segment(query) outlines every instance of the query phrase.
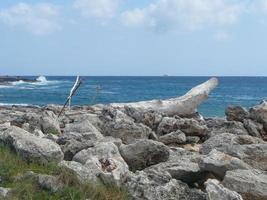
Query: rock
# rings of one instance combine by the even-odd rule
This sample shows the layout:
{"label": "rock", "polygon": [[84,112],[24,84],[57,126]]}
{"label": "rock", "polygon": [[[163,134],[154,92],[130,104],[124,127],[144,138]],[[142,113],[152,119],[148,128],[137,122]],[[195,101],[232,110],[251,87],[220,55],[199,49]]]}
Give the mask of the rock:
{"label": "rock", "polygon": [[173,132],[180,130],[186,134],[186,136],[198,136],[202,137],[206,135],[207,127],[196,120],[194,119],[180,118],[178,117],[174,118],[168,117],[164,117],[159,125],[157,130],[157,134],[160,136]]}
{"label": "rock", "polygon": [[267,176],[266,172],[261,171],[257,170],[242,170],[238,170],[228,171],[222,183],[225,187],[235,191],[242,195],[243,199],[246,200],[260,200],[267,199],[267,189],[266,191],[267,185]]}
{"label": "rock", "polygon": [[107,136],[102,139],[98,141],[101,142],[111,142],[115,144],[118,148],[122,145],[122,140],[118,138],[116,138],[109,136]]}
{"label": "rock", "polygon": [[44,134],[53,134],[57,135],[61,133],[60,126],[58,118],[54,113],[55,112],[49,111],[44,111],[41,116],[40,121],[41,129]]}
{"label": "rock", "polygon": [[220,133],[222,134],[218,134],[212,137],[207,140],[202,144],[201,151],[203,154],[207,154],[215,148],[216,149],[225,153],[229,148],[235,144],[237,145],[244,144],[255,144],[262,143],[263,141],[257,138],[256,138],[249,136],[242,136],[236,135],[229,133]]}
{"label": "rock", "polygon": [[83,164],[85,164],[89,158],[90,159],[92,157],[98,157],[100,161],[100,159],[102,159],[117,158],[123,161],[123,160],[120,155],[118,148],[114,143],[110,142],[100,142],[93,145],[95,146],[81,151],[74,156],[73,161],[79,162]]}
{"label": "rock", "polygon": [[43,189],[48,190],[52,192],[57,192],[63,189],[64,187],[64,186],[59,179],[59,178],[54,176],[48,175],[39,174],[38,176],[37,174],[37,181],[39,186]]}
{"label": "rock", "polygon": [[231,106],[227,108],[225,112],[226,116],[228,121],[238,121],[243,122],[243,120],[249,118],[249,112],[244,108],[240,106]]}
{"label": "rock", "polygon": [[100,139],[103,138],[102,134],[100,133],[98,129],[91,124],[90,121],[86,120],[81,121],[68,124],[66,124],[64,131],[64,133],[81,133],[83,135],[93,135],[95,137]]}
{"label": "rock", "polygon": [[249,119],[244,119],[243,123],[245,128],[246,128],[249,134],[250,135],[254,137],[258,137],[261,138],[261,135],[264,135],[263,125],[253,121]]}
{"label": "rock", "polygon": [[169,157],[169,148],[163,144],[159,142],[151,140],[147,140],[143,139],[144,140],[138,140],[134,143],[127,145],[122,145],[120,148],[120,152],[123,158],[127,163],[132,171],[141,170],[149,166],[157,164],[161,162],[165,162]]}
{"label": "rock", "polygon": [[38,162],[42,163],[53,162],[60,162],[63,158],[63,154],[59,146],[55,143],[50,140],[41,138],[31,134],[20,128],[13,126],[8,129],[0,134],[0,141],[5,144],[16,150],[17,153],[25,160],[29,162]]}
{"label": "rock", "polygon": [[200,138],[196,136],[187,136],[186,139],[186,143],[193,144],[195,144],[199,142],[200,140]]}
{"label": "rock", "polygon": [[184,183],[175,179],[171,179],[168,175],[156,174],[148,174],[142,171],[139,171],[129,176],[125,186],[131,197],[135,200],[174,200],[178,199],[191,200],[206,200],[207,198],[206,194],[200,191],[195,189],[191,189]]}
{"label": "rock", "polygon": [[214,149],[235,157],[236,157],[255,168],[263,170],[267,170],[267,143],[260,139],[246,135],[242,135],[238,136],[232,134],[226,133],[222,134],[220,134],[211,138],[204,142],[201,148],[201,152],[205,154],[207,154]]}
{"label": "rock", "polygon": [[263,124],[264,126],[265,131],[267,131],[267,102],[265,101],[264,101],[259,105],[255,106],[251,108],[250,107],[249,113],[250,111],[250,117],[254,120],[258,122]]}
{"label": "rock", "polygon": [[6,188],[0,187],[0,198],[3,199],[7,198],[9,194],[11,191],[11,189],[10,188]]}
{"label": "rock", "polygon": [[152,130],[148,127],[143,124],[139,123],[135,123],[134,120],[121,111],[120,110],[112,109],[107,109],[109,110],[104,110],[101,118],[103,122],[103,134],[107,136],[111,136],[115,138],[119,138],[124,142],[122,143],[128,144],[132,142],[136,139],[148,139],[151,134],[152,134]]}
{"label": "rock", "polygon": [[82,164],[78,162],[72,161],[63,161],[59,163],[59,166],[71,171],[72,172],[76,175],[80,182],[84,183],[91,182],[96,182],[100,181],[99,176],[99,175],[101,172],[97,166],[95,165],[91,165],[87,166]]}
{"label": "rock", "polygon": [[74,156],[73,160],[79,162],[83,164],[87,167],[94,169],[98,169],[99,173],[99,176],[103,182],[108,183],[110,183],[120,185],[122,181],[129,171],[128,166],[123,159],[120,154],[118,148],[114,143],[110,142],[100,142],[94,145],[94,147],[83,150],[78,153]]}
{"label": "rock", "polygon": [[222,185],[220,184],[218,180],[214,179],[208,179],[205,183],[206,190],[208,194],[209,200],[243,200],[242,196],[237,193],[237,192],[230,190],[226,188]]}
{"label": "rock", "polygon": [[243,124],[243,123],[235,121],[226,121],[219,125],[218,125],[212,128],[211,130],[211,134],[212,136],[217,134],[224,133],[231,133],[237,135],[248,135],[248,131],[245,128]]}
{"label": "rock", "polygon": [[165,144],[184,144],[186,141],[186,137],[184,133],[178,130],[178,131],[167,134],[160,137],[159,136],[159,141]]}
{"label": "rock", "polygon": [[152,110],[145,111],[141,109],[133,108],[134,107],[125,106],[125,110],[126,114],[134,119],[136,123],[142,123],[149,127],[153,130],[157,130],[156,129],[161,121],[162,119],[162,114],[154,111]]}
{"label": "rock", "polygon": [[93,147],[94,145],[98,140],[98,136],[93,134],[85,134],[85,135],[78,133],[69,133],[60,136],[57,141],[58,145],[59,143],[64,154],[64,160],[72,160],[74,156],[75,155],[82,150],[86,149],[90,147]]}
{"label": "rock", "polygon": [[144,170],[145,172],[149,173],[153,172],[156,174],[163,174],[167,173],[174,179],[180,180],[192,186],[194,185],[194,183],[202,179],[203,179],[205,174],[200,170],[198,163],[201,157],[199,154],[193,153],[183,150],[178,150],[178,152],[175,152],[171,151],[171,155],[169,159],[165,162],[162,162],[158,164],[149,167]]}
{"label": "rock", "polygon": [[200,169],[203,171],[210,172],[217,176],[219,179],[223,179],[223,176],[224,178],[226,172],[230,170],[241,169],[251,169],[251,167],[247,164],[243,162],[243,161],[239,159],[228,155],[224,153],[220,152],[215,149],[214,149],[206,156],[202,158],[199,164]]}

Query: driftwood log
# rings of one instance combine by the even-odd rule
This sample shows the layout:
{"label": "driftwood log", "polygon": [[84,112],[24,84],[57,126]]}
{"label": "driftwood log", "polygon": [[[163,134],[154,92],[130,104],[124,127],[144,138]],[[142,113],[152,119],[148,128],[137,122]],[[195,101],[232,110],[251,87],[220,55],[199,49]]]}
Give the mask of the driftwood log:
{"label": "driftwood log", "polygon": [[207,99],[210,92],[217,86],[219,82],[217,78],[212,78],[207,81],[193,88],[183,96],[175,98],[173,98],[165,100],[156,100],[144,101],[129,103],[115,103],[111,104],[111,106],[116,107],[122,107],[127,106],[132,107],[138,109],[148,110],[152,110],[163,113],[170,116],[176,115],[183,116],[189,116],[193,115],[198,112],[197,111],[198,106],[202,103]]}

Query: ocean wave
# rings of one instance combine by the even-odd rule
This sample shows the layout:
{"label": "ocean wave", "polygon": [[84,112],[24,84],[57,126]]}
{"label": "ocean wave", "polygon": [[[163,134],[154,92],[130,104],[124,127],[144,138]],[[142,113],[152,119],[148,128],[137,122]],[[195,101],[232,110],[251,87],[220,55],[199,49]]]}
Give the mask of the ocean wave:
{"label": "ocean wave", "polygon": [[11,84],[15,86],[26,85],[31,85],[42,86],[47,85],[56,84],[62,81],[52,80],[54,81],[47,80],[45,76],[39,76],[36,80],[36,82],[26,82],[22,80],[13,82]]}
{"label": "ocean wave", "polygon": [[12,103],[0,103],[0,106],[31,106],[31,104],[15,103],[14,104]]}
{"label": "ocean wave", "polygon": [[0,85],[0,89],[10,88],[14,87],[11,85]]}

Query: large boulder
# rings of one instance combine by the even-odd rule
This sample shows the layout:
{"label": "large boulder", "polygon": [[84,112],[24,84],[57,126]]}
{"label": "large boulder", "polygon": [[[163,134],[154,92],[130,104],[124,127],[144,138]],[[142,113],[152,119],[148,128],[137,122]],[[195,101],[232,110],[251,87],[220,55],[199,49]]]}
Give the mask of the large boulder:
{"label": "large boulder", "polygon": [[191,200],[207,200],[206,194],[196,189],[191,189],[184,183],[180,181],[173,179],[167,174],[161,174],[150,172],[137,171],[135,174],[128,176],[127,181],[124,185],[132,198],[132,199],[137,200],[174,200],[178,199]]}
{"label": "large boulder", "polygon": [[28,132],[20,128],[16,127],[13,126],[4,131],[5,132],[0,133],[0,141],[5,144],[16,150],[17,153],[25,160],[31,162],[38,162],[42,163],[53,162],[60,162],[63,158],[63,154],[61,150],[59,145],[48,139],[41,138],[31,134]]}
{"label": "large boulder", "polygon": [[265,136],[265,132],[263,128],[263,125],[254,121],[250,119],[244,119],[243,123],[245,127],[249,134],[250,135],[254,137],[258,137],[261,138],[264,134]]}
{"label": "large boulder", "polygon": [[84,135],[88,135],[92,134],[94,136],[98,138],[102,138],[103,137],[99,130],[93,125],[91,123],[89,120],[85,119],[86,120],[78,121],[71,123],[65,125],[64,133],[80,133]]}
{"label": "large boulder", "polygon": [[142,123],[151,128],[152,130],[156,130],[156,129],[161,121],[162,119],[162,114],[152,110],[147,110],[139,109],[127,106],[125,106],[125,112],[126,114],[134,119],[136,123]]}
{"label": "large boulder", "polygon": [[190,152],[185,150],[181,148],[177,148],[176,151],[170,151],[170,155],[169,159],[165,162],[162,162],[158,164],[149,167],[144,170],[145,172],[149,173],[154,172],[157,174],[163,174],[167,173],[174,179],[182,181],[192,186],[193,186],[195,182],[199,182],[198,181],[203,179],[205,175],[200,169],[198,163],[202,156],[196,153]]}
{"label": "large boulder", "polygon": [[225,109],[225,115],[226,113],[227,120],[232,121],[238,121],[243,122],[243,120],[249,118],[249,112],[244,108],[240,106],[229,106],[231,107],[227,107],[226,111]]}
{"label": "large boulder", "polygon": [[159,125],[157,130],[157,134],[160,136],[173,132],[180,130],[186,134],[188,136],[201,136],[199,137],[205,136],[207,132],[207,128],[206,125],[194,119],[190,119],[177,117],[176,118],[168,117],[164,117]]}
{"label": "large boulder", "polygon": [[86,149],[90,147],[93,147],[97,141],[99,141],[103,139],[102,135],[97,131],[96,132],[88,133],[72,133],[72,132],[61,135],[60,136],[57,140],[57,142],[61,147],[62,150],[64,154],[64,160],[72,160],[73,156],[82,150]]}
{"label": "large boulder", "polygon": [[48,134],[54,134],[56,135],[61,133],[61,131],[59,122],[58,117],[53,113],[55,112],[49,111],[44,111],[41,116],[40,121],[41,129],[43,133]]}
{"label": "large boulder", "polygon": [[112,109],[108,109],[103,111],[101,118],[103,122],[103,134],[107,136],[111,136],[115,138],[119,138],[124,142],[122,143],[128,144],[132,142],[136,139],[148,139],[152,133],[153,133],[151,129],[145,125],[141,123],[135,123],[134,120],[121,111],[120,110]]}
{"label": "large boulder", "polygon": [[96,182],[100,181],[99,176],[99,175],[101,172],[97,166],[95,165],[89,165],[89,166],[81,164],[81,163],[73,161],[63,161],[59,163],[59,166],[68,170],[69,170],[76,175],[80,182],[84,183],[91,182]]}
{"label": "large boulder", "polygon": [[245,163],[241,160],[237,158],[233,157],[221,152],[214,149],[206,156],[202,158],[199,164],[200,169],[203,171],[210,172],[217,176],[218,178],[223,179],[224,176],[226,172],[230,170],[241,169],[250,169],[251,167],[247,164]]}
{"label": "large boulder", "polygon": [[186,136],[182,131],[178,130],[174,132],[172,132],[170,133],[159,137],[159,141],[167,145],[170,144],[185,144],[187,140]]}
{"label": "large boulder", "polygon": [[220,184],[218,180],[214,179],[208,179],[205,183],[206,190],[208,194],[209,198],[209,200],[243,200],[242,196],[236,192],[228,189],[223,186],[224,185]]}
{"label": "large boulder", "polygon": [[214,149],[235,157],[236,157],[242,160],[253,167],[258,169],[265,170],[267,169],[267,143],[260,139],[246,135],[235,135],[227,133],[223,133],[210,138],[206,141],[203,144],[201,148],[201,152],[205,154],[207,154],[213,150]]}
{"label": "large boulder", "polygon": [[223,183],[224,186],[241,194],[244,200],[262,200],[267,199],[267,176],[266,172],[261,171],[257,170],[234,170],[232,171],[228,171],[222,183]]}
{"label": "large boulder", "polygon": [[120,148],[120,152],[125,161],[127,162],[131,170],[135,171],[137,170],[141,170],[149,166],[157,164],[161,162],[164,162],[168,160],[169,156],[169,148],[163,144],[159,142],[151,140],[141,139],[143,140],[136,140],[136,142],[128,145],[122,145]]}
{"label": "large boulder", "polygon": [[[249,113],[250,111],[250,116],[253,120],[258,121],[258,122],[263,124],[265,129],[266,128],[267,128],[267,102],[265,101],[262,102],[262,103],[258,105],[251,108],[250,107]],[[267,129],[264,130],[266,130],[267,132]]]}
{"label": "large boulder", "polygon": [[95,144],[95,146],[81,151],[74,156],[73,161],[75,161],[84,164],[84,166],[88,167],[91,169],[97,169],[99,172],[98,178],[99,177],[101,178],[103,182],[108,183],[116,183],[114,184],[120,185],[121,181],[127,174],[129,170],[127,164],[123,159],[120,154],[118,148],[114,143],[110,142],[100,142]]}
{"label": "large boulder", "polygon": [[11,189],[10,188],[6,188],[0,187],[0,199],[6,199],[9,195],[11,193]]}
{"label": "large boulder", "polygon": [[247,135],[249,134],[245,127],[244,126],[242,122],[236,121],[227,121],[223,119],[209,119],[206,121],[209,129],[209,135],[212,136],[223,133],[231,133],[237,135]]}

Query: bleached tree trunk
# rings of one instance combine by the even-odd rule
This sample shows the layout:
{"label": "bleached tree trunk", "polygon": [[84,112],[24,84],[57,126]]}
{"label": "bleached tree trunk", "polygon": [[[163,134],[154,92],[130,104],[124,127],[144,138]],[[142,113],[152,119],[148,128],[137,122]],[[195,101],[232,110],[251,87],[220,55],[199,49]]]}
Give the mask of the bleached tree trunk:
{"label": "bleached tree trunk", "polygon": [[198,106],[202,103],[207,99],[209,94],[218,84],[218,79],[216,78],[212,78],[207,81],[193,88],[183,96],[175,98],[173,98],[165,100],[158,100],[144,101],[129,103],[115,103],[111,104],[111,106],[116,107],[122,107],[127,106],[139,109],[150,110],[158,111],[170,116],[177,115],[181,116],[185,116],[194,115],[197,111]]}

